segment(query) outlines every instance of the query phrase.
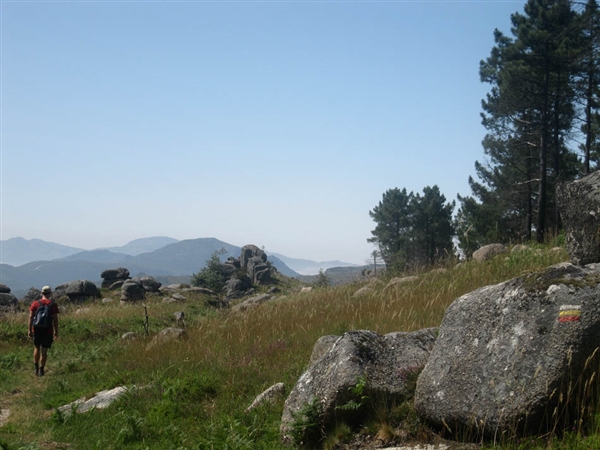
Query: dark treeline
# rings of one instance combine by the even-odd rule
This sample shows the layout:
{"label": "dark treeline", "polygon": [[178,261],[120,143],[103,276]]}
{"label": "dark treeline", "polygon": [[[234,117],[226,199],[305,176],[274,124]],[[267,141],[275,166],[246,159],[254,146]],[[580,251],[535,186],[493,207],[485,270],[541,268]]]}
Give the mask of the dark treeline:
{"label": "dark treeline", "polygon": [[487,58],[480,63],[480,80],[490,85],[490,91],[482,102],[482,123],[488,132],[482,142],[485,158],[475,163],[476,178],[470,177],[469,182],[472,192],[470,196],[458,196],[459,206],[455,220],[450,219],[453,204],[447,204],[436,186],[425,188],[423,197],[397,189],[388,190],[379,204],[369,213],[378,225],[369,241],[378,245],[385,263],[401,269],[432,264],[435,259],[452,250],[452,238],[456,237],[461,251],[468,256],[482,245],[494,242],[506,243],[533,240],[543,242],[549,232],[556,233],[561,230],[560,214],[556,207],[555,188],[558,183],[575,179],[599,168],[600,158],[600,14],[597,1],[571,2],[565,0],[528,0],[522,12],[511,15],[511,37],[494,30],[495,44]]}

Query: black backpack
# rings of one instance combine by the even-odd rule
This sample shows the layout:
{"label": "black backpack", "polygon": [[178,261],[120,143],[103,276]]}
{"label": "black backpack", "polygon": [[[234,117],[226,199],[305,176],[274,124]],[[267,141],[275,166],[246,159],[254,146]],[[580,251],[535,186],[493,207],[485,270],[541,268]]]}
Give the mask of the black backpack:
{"label": "black backpack", "polygon": [[51,327],[52,321],[52,315],[50,309],[51,304],[46,304],[39,300],[39,306],[36,311],[34,317],[33,321],[33,325],[34,329],[45,330]]}

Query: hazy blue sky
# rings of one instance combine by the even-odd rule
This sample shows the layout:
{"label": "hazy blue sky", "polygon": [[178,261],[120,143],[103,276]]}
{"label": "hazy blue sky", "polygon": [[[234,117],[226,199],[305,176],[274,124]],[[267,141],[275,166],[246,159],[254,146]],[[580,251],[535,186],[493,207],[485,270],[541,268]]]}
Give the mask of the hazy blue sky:
{"label": "hazy blue sky", "polygon": [[122,245],[135,238],[164,235],[179,239],[214,237],[235,245],[254,244],[290,257],[363,263],[374,247],[366,241],[375,225],[368,215],[387,189],[398,187],[417,192],[436,183],[449,201],[470,192],[467,181],[476,160],[484,158],[481,143],[485,131],[480,123],[481,102],[490,87],[479,82],[478,68],[493,46],[493,28],[509,33],[511,13],[523,10],[524,1],[51,1],[1,1],[1,240],[17,236],[35,238],[88,249]]}

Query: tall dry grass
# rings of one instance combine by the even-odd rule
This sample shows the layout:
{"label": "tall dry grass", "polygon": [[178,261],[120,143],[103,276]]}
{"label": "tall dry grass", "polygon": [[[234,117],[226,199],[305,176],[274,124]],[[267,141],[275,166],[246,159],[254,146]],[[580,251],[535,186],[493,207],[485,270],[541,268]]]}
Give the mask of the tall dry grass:
{"label": "tall dry grass", "polygon": [[[340,335],[349,330],[368,329],[382,334],[439,326],[447,306],[458,297],[479,287],[504,281],[567,259],[566,251],[541,247],[513,254],[508,253],[483,264],[471,261],[458,265],[448,264],[447,271],[418,272],[416,280],[385,288],[390,279],[369,282],[371,293],[358,297],[354,294],[368,281],[315,290],[309,293],[289,292],[246,312],[216,311],[205,305],[202,297],[190,296],[186,304],[164,304],[159,297],[146,301],[151,334],[146,337],[143,329],[144,309],[140,304],[122,306],[117,303],[82,305],[90,310],[81,311],[79,306],[65,307],[61,316],[61,338],[51,352],[49,377],[31,382],[29,357],[19,349],[23,346],[19,323],[0,321],[1,350],[15,355],[17,376],[0,383],[4,394],[20,389],[21,394],[5,401],[14,411],[15,423],[0,429],[0,438],[19,445],[44,439],[65,442],[77,448],[98,448],[99,442],[107,448],[172,448],[170,439],[182,440],[181,448],[280,448],[278,429],[282,403],[251,416],[243,412],[255,396],[276,382],[284,382],[289,391],[306,368],[315,342],[323,335]],[[144,393],[126,400],[114,411],[81,415],[59,424],[45,420],[57,406],[119,384],[155,386]],[[179,310],[185,311],[189,340],[146,349],[153,334],[166,327],[176,325],[173,313]],[[108,428],[126,437],[115,444],[107,436]],[[125,331],[136,331],[138,338],[129,342],[119,338]]]}

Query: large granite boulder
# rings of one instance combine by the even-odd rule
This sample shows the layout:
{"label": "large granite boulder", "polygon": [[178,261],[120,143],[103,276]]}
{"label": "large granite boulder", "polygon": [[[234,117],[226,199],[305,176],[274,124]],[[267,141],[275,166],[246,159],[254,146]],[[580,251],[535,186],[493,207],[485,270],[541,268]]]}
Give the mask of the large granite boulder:
{"label": "large granite boulder", "polygon": [[16,309],[17,305],[18,305],[18,301],[17,297],[10,293],[0,292],[0,311],[10,311]]}
{"label": "large granite boulder", "polygon": [[[301,410],[317,399],[320,411],[319,420],[319,428],[326,428],[332,425],[336,417],[342,416],[344,411],[335,407],[347,405],[353,398],[352,390],[362,378],[365,383],[362,400],[380,402],[384,399],[391,402],[407,394],[407,385],[406,378],[402,376],[403,371],[424,367],[436,338],[436,329],[431,328],[410,333],[393,333],[381,335],[371,331],[360,330],[347,332],[331,344],[329,337],[323,345],[331,347],[318,358],[300,378],[285,402],[282,418],[281,433],[283,441],[288,444],[299,444],[310,440],[309,436],[299,436],[293,432],[295,420]],[[353,419],[361,412],[353,411]]]}
{"label": "large granite boulder", "polygon": [[63,296],[67,296],[71,302],[80,302],[92,298],[101,298],[100,292],[97,286],[89,280],[77,280],[57,286],[52,296],[53,299],[58,299]]}
{"label": "large granite boulder", "polygon": [[[33,302],[38,300],[42,298],[42,295],[41,290],[35,287],[31,287],[28,291],[24,298],[21,300],[24,304],[29,305]],[[56,288],[53,293],[52,298],[58,298],[56,295]]]}
{"label": "large granite boulder", "polygon": [[142,287],[146,292],[150,292],[155,293],[159,292],[162,285],[162,283],[158,281],[154,278],[150,276],[143,276],[141,277],[137,277],[130,279],[132,281],[140,283]]}
{"label": "large granite boulder", "polygon": [[128,269],[124,268],[117,268],[115,269],[109,269],[105,270],[101,273],[101,277],[103,280],[101,286],[103,288],[108,288],[113,289],[117,287],[121,287],[126,280],[130,278],[130,273]]}
{"label": "large granite boulder", "polygon": [[585,407],[573,400],[574,391],[568,392],[568,385],[582,390],[585,363],[600,345],[600,265],[578,267],[569,263],[562,263],[542,271],[496,285],[480,288],[455,300],[446,311],[435,346],[425,367],[418,379],[414,405],[419,415],[436,426],[467,430],[474,438],[521,431],[543,432],[568,420],[573,406]]}
{"label": "large granite boulder", "polygon": [[146,291],[140,281],[131,279],[124,282],[121,288],[121,301],[126,302],[130,302],[137,301],[145,299]]}
{"label": "large granite boulder", "polygon": [[16,309],[17,305],[18,305],[18,301],[17,297],[11,294],[11,289],[7,286],[3,284],[0,284],[0,311],[8,311]]}
{"label": "large granite boulder", "polygon": [[578,180],[559,184],[556,189],[556,199],[566,232],[566,238],[567,250],[573,263],[580,265],[600,262],[600,170]]}

